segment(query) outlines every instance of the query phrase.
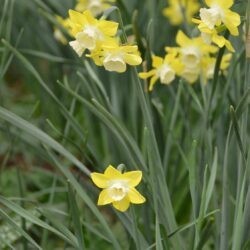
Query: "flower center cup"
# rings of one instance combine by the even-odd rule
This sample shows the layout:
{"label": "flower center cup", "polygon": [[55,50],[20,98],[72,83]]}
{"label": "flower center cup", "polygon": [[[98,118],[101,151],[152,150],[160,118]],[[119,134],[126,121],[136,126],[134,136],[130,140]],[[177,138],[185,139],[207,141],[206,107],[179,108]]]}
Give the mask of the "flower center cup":
{"label": "flower center cup", "polygon": [[199,64],[201,56],[201,54],[198,48],[191,46],[193,47],[188,47],[183,49],[182,52],[182,62],[187,66],[190,68],[194,68]]}
{"label": "flower center cup", "polygon": [[171,67],[167,65],[163,65],[158,74],[159,74],[160,79],[161,83],[165,84],[169,84],[171,82],[175,79],[175,72]]}
{"label": "flower center cup", "polygon": [[85,49],[85,47],[80,43],[76,40],[69,42],[70,46],[75,50],[79,57],[81,57]]}
{"label": "flower center cup", "polygon": [[103,61],[103,64],[106,70],[111,71],[115,71],[121,73],[126,71],[126,64],[123,59],[122,55],[116,55],[108,54]]}
{"label": "flower center cup", "polygon": [[123,199],[126,195],[128,191],[128,188],[125,182],[123,181],[117,181],[112,184],[111,185],[109,188],[109,194],[111,198],[115,201],[119,201]]}
{"label": "flower center cup", "polygon": [[102,36],[101,32],[94,26],[88,25],[87,25],[82,32],[77,33],[76,38],[77,41],[82,44],[82,46],[90,50],[91,50],[95,49],[96,45],[96,40],[101,40]]}
{"label": "flower center cup", "polygon": [[92,0],[88,7],[88,8],[94,16],[97,16],[98,15],[103,11],[101,2],[99,1],[101,0]]}
{"label": "flower center cup", "polygon": [[223,17],[223,12],[219,6],[216,5],[208,9],[206,8],[201,8],[200,11],[200,17],[203,22],[207,25],[209,29],[213,29],[215,26],[216,25],[220,25]]}

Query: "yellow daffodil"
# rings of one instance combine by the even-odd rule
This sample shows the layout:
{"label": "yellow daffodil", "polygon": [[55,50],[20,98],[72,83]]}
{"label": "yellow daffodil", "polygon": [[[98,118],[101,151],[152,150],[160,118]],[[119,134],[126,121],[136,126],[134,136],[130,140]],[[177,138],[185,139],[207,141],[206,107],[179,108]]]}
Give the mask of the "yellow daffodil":
{"label": "yellow daffodil", "polygon": [[184,65],[190,67],[194,68],[199,65],[203,57],[210,53],[216,53],[218,49],[215,47],[204,43],[202,38],[200,37],[190,38],[187,36],[181,31],[180,30],[177,34],[176,39],[176,43],[180,46],[180,50],[181,60]]}
{"label": "yellow daffodil", "polygon": [[100,50],[95,50],[88,56],[91,57],[98,66],[104,66],[104,68],[108,71],[114,71],[120,73],[125,72],[127,67],[126,64],[133,66],[135,66],[141,64],[142,60],[138,50],[138,47],[135,45],[119,45],[119,43],[117,40],[113,39],[113,41],[111,41],[107,42],[102,45]]}
{"label": "yellow daffodil", "polygon": [[112,203],[112,204],[118,211],[125,212],[129,207],[130,203],[139,204],[144,203],[146,200],[135,188],[140,182],[142,178],[142,171],[130,171],[123,173],[113,167],[113,166],[109,165],[103,174],[97,173],[92,173],[91,178],[95,185],[100,188],[103,189],[99,195],[98,201],[97,205],[104,205]]}
{"label": "yellow daffodil", "polygon": [[217,29],[210,29],[204,24],[200,24],[200,26],[199,28],[201,32],[201,37],[202,37],[204,42],[208,44],[208,45],[212,43],[212,42],[216,44],[217,46],[221,48],[225,46],[229,51],[233,52],[235,51],[230,41],[228,40],[223,36],[219,35]]}
{"label": "yellow daffodil", "polygon": [[77,3],[75,9],[77,11],[82,12],[86,10],[89,10],[92,14],[93,16],[97,16],[101,14],[104,11],[112,6],[111,4],[115,2],[115,0],[77,0]]}
{"label": "yellow daffodil", "polygon": [[186,21],[190,23],[194,14],[197,13],[197,12],[199,8],[199,4],[197,0],[169,0],[168,2],[169,6],[168,7],[163,9],[163,14],[169,19],[170,23],[174,25],[178,25]]}
{"label": "yellow daffodil", "polygon": [[181,77],[183,78],[190,83],[194,83],[198,78],[200,74],[203,60],[204,60],[212,54],[216,52],[217,52],[218,49],[214,46],[205,44],[202,38],[201,37],[191,38],[187,37],[182,31],[178,31],[176,39],[176,42],[179,46],[180,60],[183,65],[183,70],[181,73]]}
{"label": "yellow daffodil", "polygon": [[233,0],[205,0],[206,3],[209,8],[202,8],[200,9],[200,13],[201,23],[202,23],[206,24],[209,29],[214,29],[217,25],[217,27],[223,24],[225,25],[232,35],[236,36],[240,33],[238,31],[238,27],[240,24],[240,18],[239,14],[230,10],[233,4]]}
{"label": "yellow daffodil", "polygon": [[158,56],[152,56],[152,63],[153,69],[147,72],[143,72],[139,73],[139,77],[143,79],[146,79],[151,77],[149,87],[149,91],[153,91],[152,90],[157,80],[160,79],[161,84],[169,84],[175,79],[176,75],[177,74],[182,70],[182,66],[178,59],[176,57],[176,53],[169,53],[171,54],[167,54],[164,58],[162,58]]}
{"label": "yellow daffodil", "polygon": [[69,10],[70,22],[71,31],[76,40],[70,42],[70,46],[75,50],[79,57],[82,56],[83,52],[87,49],[91,51],[97,49],[101,45],[103,41],[111,39],[116,35],[118,27],[118,23],[110,21],[104,20],[98,20],[94,18],[89,10],[85,11],[82,13],[73,10]]}
{"label": "yellow daffodil", "polygon": [[232,36],[236,36],[239,34],[238,27],[240,24],[240,18],[239,14],[230,10],[233,4],[233,0],[204,0],[209,8],[200,8],[200,19],[193,19],[193,23],[194,22],[198,24],[198,28],[201,32],[205,42],[209,43],[213,42],[220,47],[226,46],[229,51],[233,52],[234,48],[228,40],[219,34],[223,27],[227,28]]}
{"label": "yellow daffodil", "polygon": [[201,37],[202,37],[204,42],[209,45],[213,42],[215,44],[219,47],[221,48],[225,46],[229,51],[233,52],[235,51],[230,41],[228,40],[223,36],[219,35],[219,33],[218,29],[209,29],[207,25],[203,23],[199,22],[201,21],[197,19],[193,19],[193,22],[199,24],[199,29],[201,32]]}

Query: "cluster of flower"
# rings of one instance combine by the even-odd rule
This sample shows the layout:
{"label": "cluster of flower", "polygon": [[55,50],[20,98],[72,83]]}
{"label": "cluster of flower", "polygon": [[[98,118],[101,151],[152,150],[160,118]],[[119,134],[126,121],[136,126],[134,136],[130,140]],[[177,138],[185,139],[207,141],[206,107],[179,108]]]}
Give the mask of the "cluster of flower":
{"label": "cluster of flower", "polygon": [[[169,84],[174,80],[176,75],[181,77],[190,83],[195,83],[200,76],[201,83],[206,83],[209,78],[210,80],[213,76],[218,49],[224,46],[231,52],[234,52],[234,49],[230,42],[222,35],[219,34],[227,29],[228,29],[231,35],[237,36],[239,34],[238,27],[240,24],[240,16],[236,13],[230,10],[230,9],[233,4],[233,0],[204,0],[209,8],[201,8],[199,12],[200,19],[194,19],[192,17],[198,9],[199,5],[197,1],[194,0],[190,1],[170,1],[170,6],[162,11],[169,18],[171,23],[178,25],[185,20],[192,21],[197,24],[201,33],[200,37],[190,38],[181,31],[177,32],[176,42],[179,47],[166,47],[166,51],[167,53],[164,58],[152,55],[152,62],[153,69],[147,72],[141,73],[139,75],[142,79],[150,78],[149,90],[152,90],[158,78],[162,84]],[[229,64],[232,54],[228,53],[223,56],[220,69],[225,72]]]}
{"label": "cluster of flower", "polygon": [[[97,19],[93,16],[93,10],[86,10],[82,13],[74,10],[69,10],[69,18],[65,19],[58,19],[61,24],[75,40],[69,42],[70,45],[81,58],[86,49],[89,53],[85,56],[92,58],[96,65],[100,66],[104,66],[105,69],[109,71],[113,71],[121,73],[126,71],[127,64],[134,66],[141,64],[142,60],[139,53],[137,45],[123,45],[117,35],[119,25],[117,22],[109,21],[102,19],[103,18]],[[75,8],[79,10],[83,3],[79,3]],[[101,13],[95,9],[94,14]],[[102,6],[106,8],[107,4]]]}
{"label": "cluster of flower", "polygon": [[[152,55],[152,65],[153,69],[146,72],[139,73],[139,77],[143,79],[150,78],[149,89],[151,91],[158,79],[163,84],[170,84],[178,76],[182,78],[189,83],[195,83],[198,79],[203,83],[207,83],[207,81],[213,77],[217,54],[219,49],[225,46],[229,52],[223,56],[220,66],[221,72],[225,73],[229,65],[234,49],[230,41],[225,38],[222,33],[227,29],[233,37],[239,35],[238,28],[240,24],[240,17],[237,13],[230,10],[233,4],[233,0],[204,0],[209,8],[200,8],[199,0],[182,0],[178,1],[170,0],[167,8],[163,9],[163,14],[168,17],[171,24],[178,25],[182,23],[193,23],[198,24],[199,36],[190,38],[186,35],[181,30],[177,33],[176,40],[177,47],[165,47],[166,54],[163,58],[158,56]],[[74,10],[69,10],[69,18],[65,19],[58,17],[59,22],[75,40],[72,41],[68,44],[75,50],[80,58],[87,49],[86,56],[92,58],[96,65],[103,66],[107,70],[121,73],[126,71],[127,64],[134,66],[141,64],[142,60],[137,45],[122,45],[117,35],[118,27],[118,23],[101,19],[97,19],[93,16],[99,15],[116,0],[109,1],[101,0],[79,0]],[[66,38],[60,36],[60,31],[54,33],[65,45],[67,42]],[[192,17],[199,11],[200,20]]]}
{"label": "cluster of flower", "polygon": [[[115,2],[115,0],[77,0],[77,2],[74,8],[74,10],[79,11],[77,12],[82,12],[86,10],[89,10],[94,17],[98,16],[103,13],[106,9],[110,8]],[[55,38],[63,44],[65,45],[68,44],[68,41],[64,35],[59,28],[55,27],[54,30],[54,34]],[[65,18],[64,20],[61,16],[56,16],[56,19],[59,24],[63,27],[64,27],[67,32],[69,32],[69,18]]]}
{"label": "cluster of flower", "polygon": [[70,46],[74,49],[79,56],[83,56],[82,55],[87,48],[90,53],[86,55],[93,59],[96,65],[100,66],[104,66],[105,69],[109,71],[115,71],[121,73],[126,71],[126,63],[133,66],[141,64],[142,60],[139,54],[138,47],[135,45],[125,45],[121,44],[119,37],[117,35],[118,27],[118,23],[101,19],[99,20],[93,17],[91,13],[88,10],[81,13],[71,10],[69,12],[70,19],[69,20],[70,31],[73,36],[76,40],[69,42]]}
{"label": "cluster of flower", "polygon": [[[152,56],[152,67],[154,68],[147,72],[142,72],[138,75],[143,79],[150,78],[149,89],[151,91],[158,79],[162,84],[170,84],[178,76],[182,78],[189,83],[194,83],[199,79],[203,84],[213,77],[217,54],[219,49],[225,46],[230,52],[223,56],[220,66],[221,71],[225,72],[230,62],[234,49],[231,43],[221,33],[227,29],[231,35],[235,36],[239,35],[238,28],[240,24],[240,16],[236,13],[230,10],[233,4],[233,0],[204,0],[209,8],[201,8],[197,0],[169,0],[169,6],[163,10],[163,14],[170,19],[171,24],[178,25],[184,22],[198,24],[198,28],[201,34],[197,37],[189,38],[183,31],[179,30],[176,37],[176,47],[165,47],[166,54],[163,58],[155,55]],[[126,71],[127,64],[134,66],[141,64],[142,60],[136,45],[127,45],[122,44],[117,34],[119,24],[116,22],[95,18],[109,7],[114,0],[107,1],[103,0],[79,0],[74,10],[69,10],[69,18],[65,19],[57,17],[59,23],[66,29],[68,33],[74,40],[69,43],[80,58],[87,51],[86,56],[93,59],[96,65],[102,66],[107,70],[121,73]],[[138,204],[144,203],[147,200],[134,188],[140,183],[142,176],[142,171],[131,171],[124,173],[110,165],[103,174],[97,173],[92,173],[91,177],[96,186],[102,189],[98,201],[98,205],[112,204],[117,209],[122,212],[126,211],[131,203]],[[55,35],[62,43],[67,44],[68,42],[59,30],[55,30]],[[199,9],[199,19],[192,18]]]}

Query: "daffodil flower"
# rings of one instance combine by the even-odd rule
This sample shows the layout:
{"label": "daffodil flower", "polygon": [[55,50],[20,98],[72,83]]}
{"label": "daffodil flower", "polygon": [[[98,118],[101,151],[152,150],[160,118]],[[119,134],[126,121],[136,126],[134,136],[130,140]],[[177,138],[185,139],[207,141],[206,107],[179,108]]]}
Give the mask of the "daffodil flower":
{"label": "daffodil flower", "polygon": [[112,205],[119,211],[124,212],[130,207],[130,203],[139,204],[144,203],[146,200],[135,188],[140,182],[142,178],[142,171],[130,171],[123,173],[113,167],[113,166],[109,165],[103,174],[97,173],[92,173],[91,178],[95,185],[103,190],[100,192],[97,204],[101,206],[112,203]]}
{"label": "daffodil flower", "polygon": [[76,40],[69,42],[71,47],[75,50],[79,57],[84,53],[85,49],[92,50],[97,49],[101,45],[103,41],[111,39],[116,35],[118,27],[118,23],[110,21],[104,20],[98,20],[94,18],[89,10],[82,13],[73,10],[69,10],[70,21],[71,31]]}
{"label": "daffodil flower", "polygon": [[233,4],[233,0],[204,0],[209,8],[200,8],[200,19],[192,19],[194,23],[198,24],[198,28],[201,32],[203,38],[205,42],[209,43],[213,42],[220,47],[226,46],[229,51],[234,52],[234,48],[228,40],[222,36],[219,35],[219,31],[220,27],[226,27],[229,31],[231,35],[235,36],[239,35],[238,27],[241,23],[239,14],[230,10]]}
{"label": "daffodil flower", "polygon": [[204,42],[209,45],[213,42],[215,44],[219,47],[221,48],[225,46],[229,51],[233,52],[235,51],[230,41],[225,38],[225,37],[218,34],[220,32],[216,29],[211,29],[203,23],[200,23],[200,20],[196,19],[193,19],[193,22],[199,24],[199,29],[201,32],[201,37],[202,37]]}
{"label": "daffodil flower", "polygon": [[190,23],[193,16],[198,10],[199,8],[199,4],[197,0],[169,0],[168,3],[169,6],[168,7],[163,9],[163,15],[167,17],[169,19],[170,23],[174,25],[178,25],[186,21]]}
{"label": "daffodil flower", "polygon": [[212,54],[216,53],[218,50],[218,48],[214,46],[206,44],[201,37],[190,38],[187,36],[181,31],[180,30],[177,34],[176,38],[176,42],[179,46],[180,60],[183,65],[183,70],[180,74],[182,78],[184,78],[187,82],[192,83],[194,83],[198,78],[202,69],[201,70],[203,60],[204,60]]}
{"label": "daffodil flower", "polygon": [[111,7],[113,5],[110,5],[116,1],[114,0],[77,0],[77,3],[75,9],[77,11],[82,12],[86,10],[89,10],[92,14],[93,16],[97,16],[99,15],[107,9]]}
{"label": "daffodil flower", "polygon": [[152,63],[153,69],[147,72],[143,72],[139,73],[139,77],[143,79],[151,78],[150,80],[149,87],[149,91],[152,91],[155,84],[158,79],[159,79],[162,84],[170,84],[175,78],[177,73],[181,72],[182,67],[177,58],[176,57],[176,53],[169,53],[171,54],[167,54],[164,58],[157,56],[153,55],[152,58]]}
{"label": "daffodil flower", "polygon": [[201,59],[206,55],[210,53],[215,53],[219,50],[214,46],[205,44],[202,38],[200,37],[190,38],[187,36],[180,30],[177,34],[176,38],[176,42],[180,47],[181,60],[182,62],[185,66],[194,68],[199,65]]}
{"label": "daffodil flower", "polygon": [[202,8],[200,9],[200,13],[201,23],[202,23],[206,24],[209,29],[212,29],[216,27],[214,26],[219,26],[222,24],[224,24],[232,35],[236,36],[240,33],[238,31],[238,27],[240,24],[240,18],[239,14],[230,10],[233,4],[233,0],[205,0],[206,3],[209,8]]}
{"label": "daffodil flower", "polygon": [[100,50],[93,51],[89,56],[90,57],[91,57],[98,66],[104,66],[104,68],[108,71],[114,71],[120,73],[122,73],[126,71],[127,65],[135,66],[141,64],[142,60],[138,50],[138,47],[135,45],[119,45],[119,43],[116,39],[112,41],[106,42],[102,45]]}

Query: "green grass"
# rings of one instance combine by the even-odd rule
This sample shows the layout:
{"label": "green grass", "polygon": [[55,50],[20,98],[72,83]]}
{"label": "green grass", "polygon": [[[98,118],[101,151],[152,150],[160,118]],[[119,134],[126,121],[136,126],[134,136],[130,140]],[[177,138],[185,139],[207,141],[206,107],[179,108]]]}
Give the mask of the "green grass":
{"label": "green grass", "polygon": [[[142,71],[142,66],[130,68],[123,74],[107,72],[85,57],[79,59],[70,47],[62,45],[54,39],[53,28],[56,23],[54,14],[66,17],[68,9],[74,7],[74,1],[38,0],[34,1],[16,0],[2,0],[0,20],[0,186],[0,249],[101,249],[169,249],[212,249],[229,250],[250,249],[250,133],[249,104],[250,96],[250,59],[245,57],[244,25],[249,30],[250,1],[235,1],[234,8],[241,16],[240,36],[232,39],[236,49],[226,75],[221,74],[219,67],[225,48],[220,49],[213,78],[206,86],[198,82],[192,86],[178,78],[169,86],[157,84],[152,92],[147,91],[146,82],[139,79],[137,73]],[[161,13],[161,9],[166,6],[165,0],[129,1],[117,0],[117,8],[110,9],[109,18],[120,23],[122,40],[134,34],[143,57],[150,66],[150,52],[163,56],[164,46],[175,44],[175,35],[180,27],[173,27]],[[110,164],[117,166],[124,163],[127,170],[142,170],[144,179],[137,189],[148,199],[143,205],[132,205],[127,212],[121,213],[110,206],[100,207],[96,205],[99,192],[90,179],[90,172],[102,172]],[[190,32],[197,32],[192,25]]]}

